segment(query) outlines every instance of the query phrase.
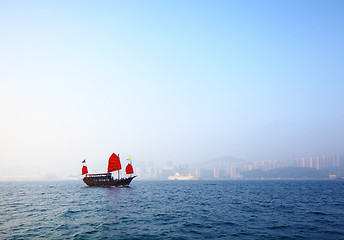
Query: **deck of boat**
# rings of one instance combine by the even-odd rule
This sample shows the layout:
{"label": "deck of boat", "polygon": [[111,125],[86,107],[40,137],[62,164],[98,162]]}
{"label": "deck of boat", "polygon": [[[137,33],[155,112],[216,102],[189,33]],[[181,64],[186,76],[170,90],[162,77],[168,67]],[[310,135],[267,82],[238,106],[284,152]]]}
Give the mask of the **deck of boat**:
{"label": "deck of boat", "polygon": [[131,182],[136,176],[131,177],[127,178],[114,179],[108,174],[89,174],[83,178],[83,181],[89,186],[108,187],[109,187],[116,186],[114,187],[128,186]]}

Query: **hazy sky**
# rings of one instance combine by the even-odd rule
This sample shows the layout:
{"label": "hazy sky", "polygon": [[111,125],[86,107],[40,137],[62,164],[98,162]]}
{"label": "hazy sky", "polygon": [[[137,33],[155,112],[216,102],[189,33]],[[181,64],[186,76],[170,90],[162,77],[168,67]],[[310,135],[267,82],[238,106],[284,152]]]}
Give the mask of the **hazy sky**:
{"label": "hazy sky", "polygon": [[323,154],[342,154],[344,147],[344,1],[306,1],[241,1],[57,1],[3,1],[0,6],[0,175],[23,175],[53,173],[59,176],[80,174],[82,161],[85,157],[91,170],[106,170],[107,161],[112,152],[119,153],[124,157],[131,156],[134,162],[175,163],[201,162],[224,156],[230,156],[250,160],[271,160]]}

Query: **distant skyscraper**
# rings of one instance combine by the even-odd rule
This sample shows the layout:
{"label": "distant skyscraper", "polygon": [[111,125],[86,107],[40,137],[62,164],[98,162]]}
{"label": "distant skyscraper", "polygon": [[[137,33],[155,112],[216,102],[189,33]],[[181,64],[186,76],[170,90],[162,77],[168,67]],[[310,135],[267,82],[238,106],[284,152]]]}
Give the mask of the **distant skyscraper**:
{"label": "distant skyscraper", "polygon": [[311,156],[309,159],[309,167],[312,168],[313,168],[313,158]]}
{"label": "distant skyscraper", "polygon": [[214,178],[219,178],[219,169],[218,168],[214,168]]}
{"label": "distant skyscraper", "polygon": [[316,169],[320,169],[320,158],[318,157],[316,157],[315,163],[315,167]]}
{"label": "distant skyscraper", "polygon": [[196,168],[196,177],[200,177],[200,169],[198,168]]}

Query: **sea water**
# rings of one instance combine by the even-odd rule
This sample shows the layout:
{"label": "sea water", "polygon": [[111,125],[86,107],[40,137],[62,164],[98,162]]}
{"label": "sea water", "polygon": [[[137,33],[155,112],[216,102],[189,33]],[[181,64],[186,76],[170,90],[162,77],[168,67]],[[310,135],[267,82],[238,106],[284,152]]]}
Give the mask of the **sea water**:
{"label": "sea water", "polygon": [[311,180],[217,181],[141,181],[135,178],[130,187],[116,188],[87,187],[83,182],[0,182],[0,239],[189,239],[344,239],[344,181],[329,180],[315,181]]}

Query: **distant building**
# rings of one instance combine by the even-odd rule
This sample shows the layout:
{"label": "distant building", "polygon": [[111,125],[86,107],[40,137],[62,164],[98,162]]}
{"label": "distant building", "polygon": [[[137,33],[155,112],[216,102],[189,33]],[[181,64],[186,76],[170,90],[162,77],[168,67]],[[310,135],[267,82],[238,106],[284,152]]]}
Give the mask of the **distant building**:
{"label": "distant building", "polygon": [[297,167],[311,168],[320,169],[331,168],[335,168],[340,167],[340,159],[338,155],[328,156],[326,156],[322,155],[324,156],[311,157],[305,158],[307,157],[298,158],[294,160],[294,164],[291,165]]}
{"label": "distant building", "polygon": [[219,177],[219,169],[218,168],[214,168],[213,171],[213,177],[216,179],[220,178]]}
{"label": "distant building", "polygon": [[198,168],[196,168],[196,177],[199,178],[200,176],[200,169]]}
{"label": "distant building", "polygon": [[286,167],[293,167],[312,168],[319,169],[317,170],[328,168],[337,168],[341,166],[344,166],[344,158],[341,158],[337,155],[328,156],[322,155],[324,156],[308,157],[303,157],[288,161],[282,161],[272,160],[260,161],[254,162],[246,167],[247,170],[260,169],[265,171],[277,168]]}

